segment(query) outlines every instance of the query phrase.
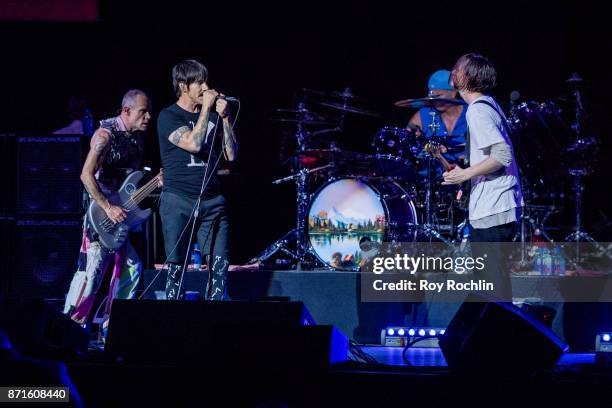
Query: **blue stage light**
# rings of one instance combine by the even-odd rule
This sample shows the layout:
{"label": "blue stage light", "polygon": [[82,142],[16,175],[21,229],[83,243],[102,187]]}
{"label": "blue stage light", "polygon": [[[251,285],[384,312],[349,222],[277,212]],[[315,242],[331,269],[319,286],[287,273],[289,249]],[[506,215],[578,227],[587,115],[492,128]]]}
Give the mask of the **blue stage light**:
{"label": "blue stage light", "polygon": [[431,336],[435,336],[436,335],[436,331],[432,329],[429,331],[429,335]]}
{"label": "blue stage light", "polygon": [[418,333],[420,337],[421,336],[422,337],[426,335],[426,331],[424,329],[420,329]]}
{"label": "blue stage light", "polygon": [[399,329],[398,331],[398,335],[400,336],[404,336],[405,334],[405,333],[404,329]]}
{"label": "blue stage light", "polygon": [[445,333],[445,329],[441,329],[443,330],[440,330],[439,334],[442,335],[446,334]]}
{"label": "blue stage light", "polygon": [[409,336],[413,337],[411,336],[415,336],[416,332],[414,329],[408,329],[410,330],[408,332]]}
{"label": "blue stage light", "polygon": [[393,336],[395,334],[395,330],[390,328],[390,329],[387,330],[387,333],[389,336]]}
{"label": "blue stage light", "polygon": [[612,339],[611,338],[610,334],[603,334],[602,339],[604,342],[608,342]]}

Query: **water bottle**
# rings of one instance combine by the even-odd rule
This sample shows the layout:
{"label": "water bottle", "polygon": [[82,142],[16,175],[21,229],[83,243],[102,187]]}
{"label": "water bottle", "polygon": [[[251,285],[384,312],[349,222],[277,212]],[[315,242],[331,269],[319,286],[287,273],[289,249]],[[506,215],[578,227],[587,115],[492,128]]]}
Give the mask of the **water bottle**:
{"label": "water bottle", "polygon": [[566,267],[565,261],[565,257],[562,249],[558,246],[556,246],[554,250],[554,254],[555,266],[554,274],[560,276],[564,276]]}
{"label": "water bottle", "polygon": [[551,275],[558,275],[559,259],[557,247],[555,244],[551,252]]}
{"label": "water bottle", "polygon": [[198,243],[195,243],[193,249],[191,257],[191,261],[194,269],[198,271],[201,269],[202,263],[202,259],[201,254],[200,247]]}
{"label": "water bottle", "polygon": [[83,134],[91,137],[93,134],[95,129],[94,128],[94,119],[92,114],[91,109],[87,108],[86,107],[82,121]]}
{"label": "water bottle", "polygon": [[542,265],[543,257],[543,248],[541,247],[537,247],[534,258],[534,271],[540,274],[542,274],[543,268],[543,263]]}
{"label": "water bottle", "polygon": [[543,250],[542,269],[542,274],[545,275],[552,275],[553,271],[553,258],[550,251],[549,252],[548,248],[544,248]]}
{"label": "water bottle", "polygon": [[559,249],[560,253],[559,256],[559,275],[561,276],[565,276],[566,272],[566,262],[565,255],[562,249],[560,247]]}

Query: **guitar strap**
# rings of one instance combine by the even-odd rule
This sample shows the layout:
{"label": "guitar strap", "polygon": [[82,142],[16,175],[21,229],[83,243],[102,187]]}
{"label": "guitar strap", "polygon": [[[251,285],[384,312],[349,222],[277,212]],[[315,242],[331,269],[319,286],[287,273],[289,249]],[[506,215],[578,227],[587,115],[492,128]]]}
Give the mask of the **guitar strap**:
{"label": "guitar strap", "polygon": [[[484,104],[490,107],[497,113],[501,120],[503,126],[510,137],[511,131],[506,120],[504,115],[500,113],[500,112],[495,105],[486,100],[479,100],[473,103],[476,104],[480,103]],[[466,145],[466,153],[464,157],[464,165],[469,168],[470,162],[470,145],[470,132],[469,125],[465,135]],[[465,191],[468,195],[467,202],[469,205],[469,195],[471,188],[471,181],[468,181],[465,185]]]}

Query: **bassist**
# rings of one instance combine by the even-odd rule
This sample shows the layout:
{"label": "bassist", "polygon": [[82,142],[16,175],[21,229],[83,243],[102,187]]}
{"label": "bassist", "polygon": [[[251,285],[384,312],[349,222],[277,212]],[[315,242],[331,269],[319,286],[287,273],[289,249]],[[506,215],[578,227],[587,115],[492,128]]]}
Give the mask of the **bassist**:
{"label": "bassist", "polygon": [[[107,197],[118,190],[126,176],[137,169],[140,165],[143,154],[143,133],[148,127],[151,117],[151,102],[143,91],[133,89],[124,94],[120,115],[101,121],[91,140],[89,152],[82,170],[81,179],[91,199],[95,200],[104,210],[111,221],[117,223],[124,221],[127,215],[126,209],[110,201]],[[108,265],[114,261],[114,267],[109,290],[108,299],[121,298],[133,298],[140,278],[142,264],[138,255],[129,241],[118,250],[114,252],[104,247],[86,217],[77,271],[73,277],[63,311],[77,322],[83,324],[87,322],[98,290]],[[105,318],[110,310],[110,301],[107,301]]]}

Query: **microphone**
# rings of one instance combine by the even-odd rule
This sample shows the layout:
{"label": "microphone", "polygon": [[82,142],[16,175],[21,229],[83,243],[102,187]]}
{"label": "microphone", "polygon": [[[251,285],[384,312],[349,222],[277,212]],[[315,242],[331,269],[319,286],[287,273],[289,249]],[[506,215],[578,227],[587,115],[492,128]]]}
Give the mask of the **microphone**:
{"label": "microphone", "polygon": [[229,102],[236,102],[240,101],[236,98],[229,96],[218,95],[216,98],[216,100],[220,99],[225,100]]}

